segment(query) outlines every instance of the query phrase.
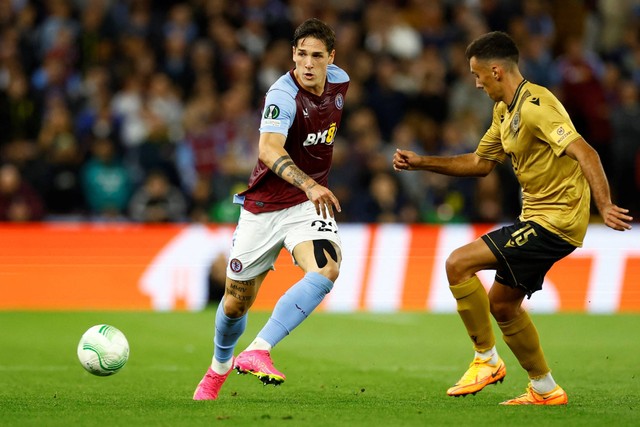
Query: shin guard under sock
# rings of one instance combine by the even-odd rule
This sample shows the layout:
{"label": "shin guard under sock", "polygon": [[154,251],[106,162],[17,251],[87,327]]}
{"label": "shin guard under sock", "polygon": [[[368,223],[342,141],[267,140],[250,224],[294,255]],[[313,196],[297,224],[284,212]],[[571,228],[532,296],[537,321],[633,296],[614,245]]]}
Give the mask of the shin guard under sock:
{"label": "shin guard under sock", "polygon": [[292,331],[296,327],[305,320],[331,290],[333,286],[333,282],[319,273],[311,272],[305,275],[301,280],[294,285],[279,299],[269,320],[257,336],[274,346]]}
{"label": "shin guard under sock", "polygon": [[504,340],[518,360],[522,367],[528,372],[529,378],[535,378],[543,376],[550,372],[541,347],[537,330],[527,312],[523,312],[513,319],[506,322],[497,322],[502,331]]}
{"label": "shin guard under sock", "polygon": [[225,362],[231,359],[233,356],[234,349],[247,324],[247,314],[237,318],[231,318],[225,315],[223,307],[224,300],[219,303],[216,313],[215,324],[214,347],[214,358],[220,362]]}
{"label": "shin guard under sock", "polygon": [[495,344],[495,338],[491,324],[488,295],[478,277],[475,275],[469,279],[459,284],[450,286],[450,289],[457,302],[457,310],[467,330],[469,337],[473,340],[475,350],[481,352],[491,349]]}

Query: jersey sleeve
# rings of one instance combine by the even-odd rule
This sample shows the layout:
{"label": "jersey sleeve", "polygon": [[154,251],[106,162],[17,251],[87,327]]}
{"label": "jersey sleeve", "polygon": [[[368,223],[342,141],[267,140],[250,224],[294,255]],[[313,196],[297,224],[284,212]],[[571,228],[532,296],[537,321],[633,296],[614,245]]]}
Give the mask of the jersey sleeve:
{"label": "jersey sleeve", "polygon": [[329,64],[327,68],[327,80],[331,83],[345,83],[350,81],[348,74],[343,70],[334,64]]}
{"label": "jersey sleeve", "polygon": [[284,90],[278,89],[272,89],[267,92],[259,130],[262,133],[270,132],[282,134],[286,136],[292,124],[296,114],[296,103],[294,98],[291,94]]}
{"label": "jersey sleeve", "polygon": [[570,143],[582,136],[577,132],[566,111],[557,99],[552,98],[546,101],[542,98],[539,106],[529,105],[525,104],[526,111],[523,112],[523,117],[527,117],[525,124],[534,136],[543,141],[548,143],[555,155],[559,157],[563,154]]}
{"label": "jersey sleeve", "polygon": [[502,145],[500,129],[500,123],[501,111],[496,104],[493,113],[493,117],[491,125],[482,138],[475,152],[475,154],[481,158],[502,163],[506,160],[506,154]]}

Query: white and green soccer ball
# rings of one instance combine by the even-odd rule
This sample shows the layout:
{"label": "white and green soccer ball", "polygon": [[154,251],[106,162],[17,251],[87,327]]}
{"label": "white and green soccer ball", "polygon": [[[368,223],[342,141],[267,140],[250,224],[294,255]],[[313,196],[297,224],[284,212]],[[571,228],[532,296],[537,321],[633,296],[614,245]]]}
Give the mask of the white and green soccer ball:
{"label": "white and green soccer ball", "polygon": [[127,361],[129,356],[129,344],[124,334],[118,329],[110,325],[104,324],[100,324],[91,327],[83,334],[78,345],[77,352],[78,358],[83,367],[89,372],[94,375],[101,376],[107,376],[115,374],[123,368]]}

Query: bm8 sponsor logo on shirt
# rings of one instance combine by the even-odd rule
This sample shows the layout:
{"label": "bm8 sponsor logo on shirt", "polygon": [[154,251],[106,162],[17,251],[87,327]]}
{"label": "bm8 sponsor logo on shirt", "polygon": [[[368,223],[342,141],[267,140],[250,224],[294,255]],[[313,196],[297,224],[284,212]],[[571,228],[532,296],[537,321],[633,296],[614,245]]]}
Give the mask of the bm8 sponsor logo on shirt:
{"label": "bm8 sponsor logo on shirt", "polygon": [[303,146],[310,146],[319,144],[332,145],[334,141],[336,133],[337,127],[335,122],[330,125],[328,129],[314,133],[308,133],[307,137],[303,143]]}

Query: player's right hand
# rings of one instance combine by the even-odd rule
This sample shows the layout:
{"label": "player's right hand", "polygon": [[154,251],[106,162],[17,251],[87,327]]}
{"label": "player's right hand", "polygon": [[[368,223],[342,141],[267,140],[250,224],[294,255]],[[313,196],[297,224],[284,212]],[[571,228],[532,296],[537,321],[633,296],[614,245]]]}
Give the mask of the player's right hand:
{"label": "player's right hand", "polygon": [[334,218],[334,207],[337,212],[341,212],[341,207],[339,202],[335,195],[328,188],[316,183],[309,187],[306,191],[307,196],[314,205],[316,209],[317,214],[321,215],[325,220],[329,217]]}
{"label": "player's right hand", "polygon": [[393,159],[393,167],[395,171],[410,170],[414,170],[418,160],[420,156],[415,153],[415,152],[407,150],[396,149]]}

